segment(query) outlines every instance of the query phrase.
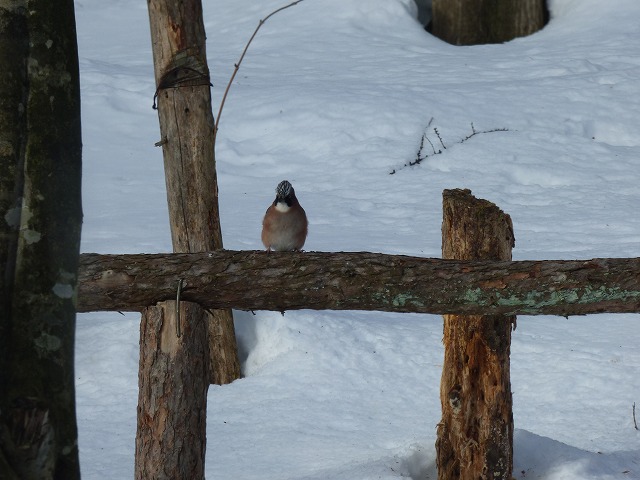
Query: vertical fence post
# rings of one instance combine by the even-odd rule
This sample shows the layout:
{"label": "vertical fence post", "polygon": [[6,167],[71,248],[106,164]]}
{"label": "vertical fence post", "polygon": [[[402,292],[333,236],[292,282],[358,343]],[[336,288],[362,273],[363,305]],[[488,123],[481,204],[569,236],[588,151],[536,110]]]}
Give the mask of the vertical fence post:
{"label": "vertical fence post", "polygon": [[[436,443],[438,480],[510,479],[513,467],[513,424],[509,358],[512,326],[517,318],[497,315],[444,315],[444,338],[445,354],[441,384],[442,419],[438,426]],[[511,218],[490,202],[473,197],[470,190],[444,190],[443,197],[442,251],[444,259],[471,260],[511,260],[511,250],[515,243]]]}
{"label": "vertical fence post", "polygon": [[[196,304],[178,301],[183,281],[176,277],[176,301],[162,302],[143,311],[141,324],[138,420],[136,442],[135,479],[204,479],[204,460],[206,448],[206,395],[210,379],[217,383],[228,383],[239,377],[240,371],[231,310],[209,313]],[[213,116],[211,110],[210,80],[206,56],[206,43],[201,0],[148,0],[148,4],[161,135],[171,230],[174,252],[201,252],[222,248],[213,147]]]}
{"label": "vertical fence post", "polygon": [[142,315],[140,331],[140,352],[138,420],[135,455],[135,480],[159,479],[203,479],[206,444],[206,414],[208,382],[208,358],[206,314],[197,304],[181,301],[178,319],[175,301],[167,301],[146,308]]}
{"label": "vertical fence post", "polygon": [[[210,76],[206,52],[206,39],[201,0],[148,0],[148,6],[157,93],[157,105],[165,170],[170,225],[174,252],[201,252],[223,249],[219,212],[217,176],[214,152],[214,120],[211,108]],[[209,335],[210,383],[227,384],[241,377],[240,367],[231,309],[207,311],[207,321]]]}

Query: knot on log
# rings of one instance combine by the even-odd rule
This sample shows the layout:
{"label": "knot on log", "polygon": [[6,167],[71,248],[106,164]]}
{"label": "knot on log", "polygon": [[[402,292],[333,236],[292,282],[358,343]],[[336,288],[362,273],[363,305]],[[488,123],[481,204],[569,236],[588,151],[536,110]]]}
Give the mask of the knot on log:
{"label": "knot on log", "polygon": [[448,396],[449,404],[454,414],[454,415],[459,413],[462,406],[462,401],[460,388],[461,387],[457,386],[450,390]]}

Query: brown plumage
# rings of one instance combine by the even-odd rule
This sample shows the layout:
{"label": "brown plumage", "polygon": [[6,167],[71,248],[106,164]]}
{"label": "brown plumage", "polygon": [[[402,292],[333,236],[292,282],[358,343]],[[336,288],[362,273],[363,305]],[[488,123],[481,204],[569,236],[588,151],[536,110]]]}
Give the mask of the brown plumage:
{"label": "brown plumage", "polygon": [[262,241],[268,251],[296,251],[301,250],[306,240],[308,225],[306,214],[296,197],[294,189],[288,181],[283,180],[276,189],[276,198],[266,212],[263,220]]}

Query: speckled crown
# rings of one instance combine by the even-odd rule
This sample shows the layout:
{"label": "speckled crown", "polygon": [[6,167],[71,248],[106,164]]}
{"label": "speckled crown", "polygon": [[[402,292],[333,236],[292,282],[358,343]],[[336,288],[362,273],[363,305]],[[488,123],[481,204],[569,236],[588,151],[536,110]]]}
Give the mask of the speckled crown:
{"label": "speckled crown", "polygon": [[289,181],[285,180],[281,182],[277,186],[276,190],[276,194],[278,198],[285,198],[289,196],[292,192],[293,188]]}

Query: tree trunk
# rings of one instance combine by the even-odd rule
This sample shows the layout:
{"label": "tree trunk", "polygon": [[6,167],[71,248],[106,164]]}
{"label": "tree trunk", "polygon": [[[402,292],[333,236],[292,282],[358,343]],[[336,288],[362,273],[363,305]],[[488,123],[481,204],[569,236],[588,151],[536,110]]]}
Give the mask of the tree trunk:
{"label": "tree trunk", "polygon": [[138,433],[136,439],[136,465],[135,476],[137,480],[186,479],[203,478],[206,441],[206,396],[208,384],[206,315],[198,305],[187,302],[180,302],[180,326],[176,322],[175,301],[169,301],[147,308],[143,312],[140,335],[141,357],[145,359],[139,371]]}
{"label": "tree trunk", "polygon": [[[206,39],[200,0],[177,2],[166,0],[149,0],[149,10],[156,82],[158,89],[158,106],[173,245],[174,252],[200,252],[216,250],[223,247],[219,215],[217,178],[215,164],[213,138],[214,121],[211,109],[210,83],[205,46]],[[210,383],[227,384],[241,376],[231,309],[208,311]]]}
{"label": "tree trunk", "polygon": [[470,45],[505,42],[515,38],[529,35],[543,28],[547,16],[545,0],[432,0],[432,33],[446,42],[456,45]]}
{"label": "tree trunk", "polygon": [[82,254],[80,270],[79,311],[118,310],[141,311],[147,305],[176,297],[176,278],[184,279],[182,298],[209,308],[231,307],[248,310],[266,310],[279,311],[296,309],[365,310],[430,313],[560,315],[564,316],[594,313],[640,313],[640,258],[622,258],[560,261],[458,261],[372,253],[274,252],[268,255],[261,251],[217,251],[209,253],[189,254],[115,255]]}
{"label": "tree trunk", "polygon": [[3,73],[1,83],[3,95],[0,104],[0,165],[2,181],[1,202],[3,221],[0,255],[3,264],[1,336],[2,348],[0,371],[0,478],[43,479],[80,479],[75,411],[74,365],[75,308],[81,225],[81,141],[79,75],[73,1],[59,2],[36,0],[26,2],[1,0],[0,5],[0,63]]}
{"label": "tree trunk", "polygon": [[[26,118],[24,105],[27,93],[27,69],[26,65],[29,51],[29,40],[26,13],[26,0],[21,6],[19,2],[5,0],[0,2],[0,71],[4,72],[0,77],[0,161],[0,211],[5,221],[0,221],[0,264],[2,272],[0,279],[0,352],[8,352],[11,344],[11,308],[23,188],[24,184],[24,142],[26,138]],[[0,392],[7,392],[8,376],[10,370],[10,355],[0,355]],[[2,403],[0,411],[6,406]]]}
{"label": "tree trunk", "polygon": [[[142,310],[138,418],[136,444],[136,478],[204,478],[206,395],[209,382],[228,383],[241,376],[231,311],[206,312],[198,305],[180,306],[181,318],[177,325],[186,325],[183,333],[176,325],[171,334],[169,325],[175,317],[175,302],[166,302]],[[205,35],[200,0],[173,1],[169,0],[149,0],[148,4],[153,51],[159,116],[173,247],[175,252],[203,252],[222,248],[217,197],[217,183],[213,150],[213,117],[211,111],[209,70],[206,62]],[[190,371],[190,364],[197,361],[204,367]],[[208,344],[204,349],[205,328],[210,331]],[[174,290],[179,291],[180,277],[174,277]]]}
{"label": "tree trunk", "polygon": [[[513,467],[513,423],[509,360],[512,323],[515,327],[515,317],[444,315],[444,336],[445,354],[441,384],[442,419],[438,426],[436,443],[438,475],[439,480],[477,480],[510,479]],[[465,260],[477,259],[498,260],[510,260],[514,239],[511,219],[492,203],[474,198],[469,190],[446,190],[443,194],[443,258]]]}

